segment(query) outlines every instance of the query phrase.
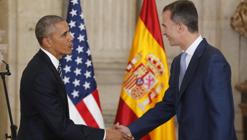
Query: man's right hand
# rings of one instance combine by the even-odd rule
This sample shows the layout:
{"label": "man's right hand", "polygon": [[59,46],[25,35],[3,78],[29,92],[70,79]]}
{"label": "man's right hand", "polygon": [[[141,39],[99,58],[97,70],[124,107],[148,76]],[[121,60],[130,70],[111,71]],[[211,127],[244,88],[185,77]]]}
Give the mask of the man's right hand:
{"label": "man's right hand", "polygon": [[133,140],[132,137],[131,137],[124,133],[119,130],[112,128],[107,128],[106,131],[106,135],[105,140]]}
{"label": "man's right hand", "polygon": [[131,137],[132,140],[135,138],[133,137],[129,128],[123,125],[119,125],[119,123],[117,123],[113,126],[115,130],[116,129],[119,130],[124,133],[130,137]]}

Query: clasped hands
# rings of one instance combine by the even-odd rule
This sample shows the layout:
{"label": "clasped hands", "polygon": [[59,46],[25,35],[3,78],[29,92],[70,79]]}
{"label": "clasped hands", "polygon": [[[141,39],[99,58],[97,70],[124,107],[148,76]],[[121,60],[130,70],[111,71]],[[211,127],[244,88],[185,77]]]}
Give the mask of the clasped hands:
{"label": "clasped hands", "polygon": [[116,123],[116,124],[111,127],[113,128],[107,128],[106,131],[106,139],[104,140],[134,140],[134,138],[131,133],[128,127],[121,125],[118,123]]}

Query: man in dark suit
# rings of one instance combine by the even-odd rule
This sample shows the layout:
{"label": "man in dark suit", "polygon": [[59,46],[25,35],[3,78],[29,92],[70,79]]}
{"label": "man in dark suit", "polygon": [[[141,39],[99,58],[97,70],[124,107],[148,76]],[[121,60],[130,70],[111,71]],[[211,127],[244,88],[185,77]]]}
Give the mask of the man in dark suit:
{"label": "man in dark suit", "polygon": [[176,57],[175,57],[171,65],[171,73],[169,83],[169,87],[162,101],[157,103],[155,107],[147,112],[140,118],[135,121],[127,127],[120,125],[114,126],[126,133],[131,134],[137,140],[155,128],[169,120],[175,115],[177,115],[178,129],[178,134],[179,140],[236,140],[236,137],[234,127],[234,116],[233,101],[231,85],[231,71],[228,63],[221,52],[217,49],[211,46],[198,32],[198,16],[197,11],[194,5],[191,1],[183,0],[179,0],[167,5],[163,10],[162,16],[163,18],[163,22],[162,26],[164,35],[168,38],[169,43],[173,46],[178,46],[184,51]]}
{"label": "man in dark suit", "polygon": [[115,140],[119,139],[126,140],[130,138],[121,132],[113,129],[105,129],[107,130],[93,128],[82,125],[75,125],[69,118],[69,113],[66,93],[64,84],[60,77],[59,72],[57,71],[59,64],[59,59],[63,56],[72,53],[72,41],[73,39],[69,31],[68,25],[65,20],[61,17],[53,15],[49,15],[41,18],[36,25],[35,32],[36,36],[41,48],[28,64],[23,73],[21,80],[20,93],[21,115],[20,127],[17,139],[20,140],[102,140],[104,139]]}

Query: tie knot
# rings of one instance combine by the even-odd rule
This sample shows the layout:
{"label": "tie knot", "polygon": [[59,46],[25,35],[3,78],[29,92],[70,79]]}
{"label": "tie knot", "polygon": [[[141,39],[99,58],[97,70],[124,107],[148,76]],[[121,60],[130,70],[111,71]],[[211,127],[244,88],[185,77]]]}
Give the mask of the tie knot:
{"label": "tie knot", "polygon": [[180,64],[181,62],[183,66],[184,64],[186,66],[187,65],[186,62],[186,58],[188,54],[189,53],[183,52],[181,56]]}
{"label": "tie knot", "polygon": [[183,52],[181,56],[181,59],[185,59],[187,55],[187,52]]}
{"label": "tie knot", "polygon": [[57,70],[61,78],[63,78],[62,71],[62,67],[60,63],[59,64]]}

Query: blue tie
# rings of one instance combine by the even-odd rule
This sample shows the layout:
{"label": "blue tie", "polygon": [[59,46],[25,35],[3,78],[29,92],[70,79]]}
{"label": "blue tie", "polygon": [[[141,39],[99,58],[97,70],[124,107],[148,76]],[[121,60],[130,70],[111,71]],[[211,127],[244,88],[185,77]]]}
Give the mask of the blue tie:
{"label": "blue tie", "polygon": [[62,68],[61,64],[59,63],[57,70],[61,78],[62,79],[63,79]]}
{"label": "blue tie", "polygon": [[186,70],[186,59],[187,53],[185,52],[183,52],[181,56],[180,63],[180,67],[179,82],[179,91],[181,86]]}

